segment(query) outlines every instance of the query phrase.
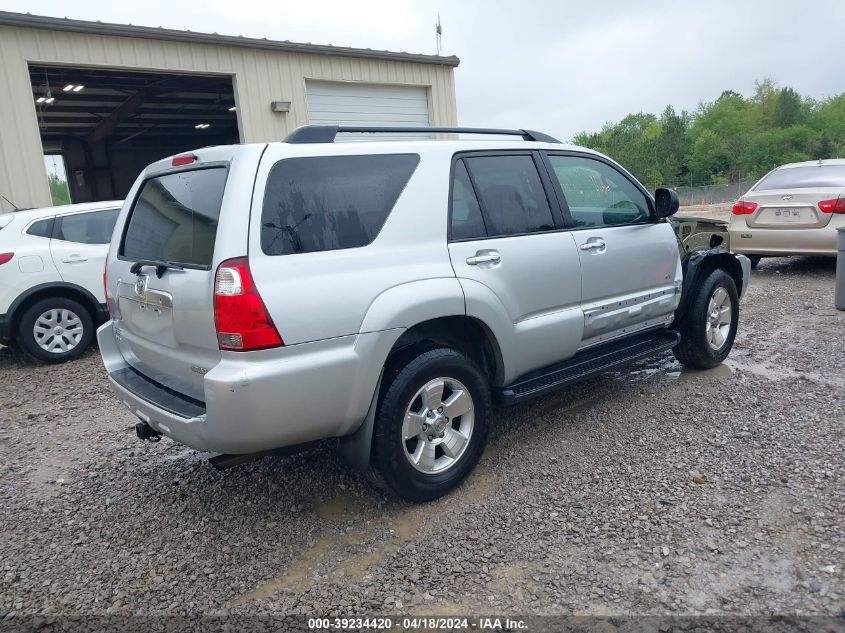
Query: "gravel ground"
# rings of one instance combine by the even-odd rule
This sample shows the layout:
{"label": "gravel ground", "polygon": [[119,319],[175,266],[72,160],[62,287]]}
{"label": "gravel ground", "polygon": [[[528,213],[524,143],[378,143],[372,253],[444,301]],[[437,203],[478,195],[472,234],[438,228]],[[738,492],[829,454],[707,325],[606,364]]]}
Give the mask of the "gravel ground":
{"label": "gravel ground", "polygon": [[64,366],[41,366],[10,350],[0,350],[0,616],[75,614],[304,614],[317,615],[517,613],[522,614],[840,614],[845,606],[845,477],[843,473],[845,313],[833,309],[833,260],[793,258],[763,261],[745,298],[737,344],[727,364],[706,372],[685,371],[668,355],[623,372],[608,374],[533,403],[496,413],[491,443],[476,472],[460,490],[436,502],[416,507],[370,489],[362,478],[346,469],[327,445],[293,458],[272,458],[224,472],[214,471],[201,455],[165,439],[157,444],[137,442],[131,431],[135,421],[111,396],[96,351]]}

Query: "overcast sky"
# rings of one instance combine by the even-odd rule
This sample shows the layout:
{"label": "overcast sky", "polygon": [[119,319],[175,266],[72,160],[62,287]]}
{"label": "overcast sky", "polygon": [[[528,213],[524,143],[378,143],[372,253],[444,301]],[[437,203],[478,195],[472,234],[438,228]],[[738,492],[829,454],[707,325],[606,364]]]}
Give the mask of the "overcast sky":
{"label": "overcast sky", "polygon": [[845,92],[845,30],[845,2],[841,0],[700,0],[696,1],[496,0],[236,0],[108,2],[97,0],[0,0],[0,9],[55,16],[308,42],[426,53],[435,53],[434,23],[439,12],[443,27],[443,53],[459,55],[461,62],[455,73],[460,125],[532,128],[568,139],[581,130],[593,131],[634,111],[660,112],[668,103],[679,109],[695,109],[701,100],[711,101],[727,88],[749,96],[756,80],[766,76],[816,98]]}

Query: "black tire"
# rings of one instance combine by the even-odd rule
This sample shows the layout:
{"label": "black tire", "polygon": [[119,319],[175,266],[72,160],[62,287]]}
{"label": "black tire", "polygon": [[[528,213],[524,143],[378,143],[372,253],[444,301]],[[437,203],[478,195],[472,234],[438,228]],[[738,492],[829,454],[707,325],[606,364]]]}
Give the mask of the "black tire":
{"label": "black tire", "polygon": [[[80,303],[71,299],[59,297],[38,300],[26,309],[21,316],[18,324],[17,341],[21,349],[32,357],[38,360],[57,363],[67,361],[78,357],[90,347],[94,337],[94,322],[88,310]],[[52,310],[69,311],[78,317],[79,325],[71,328],[75,332],[79,327],[82,331],[79,340],[69,350],[52,352],[43,348],[36,339],[34,328],[39,317]],[[69,348],[73,339],[67,336],[62,339]]]}
{"label": "black tire", "polygon": [[[681,335],[681,341],[673,350],[675,357],[686,366],[699,369],[713,368],[723,362],[730,352],[734,342],[738,325],[739,313],[739,298],[733,278],[726,271],[717,268],[706,275],[693,292],[687,311],[677,329]],[[707,336],[708,311],[711,298],[720,287],[727,292],[731,306],[731,314],[729,330],[722,346],[715,350],[708,341]]]}
{"label": "black tire", "polygon": [[750,264],[752,269],[756,268],[760,262],[762,258],[760,255],[747,255],[748,259],[750,260]]}
{"label": "black tire", "polygon": [[[459,485],[475,467],[487,442],[491,404],[491,394],[488,378],[473,361],[459,351],[447,348],[437,348],[418,354],[405,363],[393,376],[383,393],[376,416],[373,441],[372,467],[374,474],[399,496],[410,501],[421,502],[432,500],[447,493]],[[438,378],[446,378],[458,381],[467,389],[472,402],[472,428],[466,447],[450,466],[441,472],[425,473],[413,466],[408,456],[409,442],[413,445],[416,439],[404,440],[403,428],[406,411],[418,400],[414,397],[422,387]],[[456,416],[447,427],[447,433],[453,424],[462,425],[461,416]],[[441,447],[439,460],[445,454]]]}

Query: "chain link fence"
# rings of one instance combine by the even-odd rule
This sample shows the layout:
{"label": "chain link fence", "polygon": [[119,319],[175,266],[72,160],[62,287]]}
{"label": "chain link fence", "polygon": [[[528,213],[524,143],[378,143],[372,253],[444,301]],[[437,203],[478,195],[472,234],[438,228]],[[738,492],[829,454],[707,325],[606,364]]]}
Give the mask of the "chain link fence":
{"label": "chain link fence", "polygon": [[[674,187],[680,198],[680,204],[684,206],[707,205],[731,203],[744,194],[755,184],[756,180],[745,180],[722,185],[680,186]],[[656,185],[648,188],[652,191],[658,186],[666,185]]]}

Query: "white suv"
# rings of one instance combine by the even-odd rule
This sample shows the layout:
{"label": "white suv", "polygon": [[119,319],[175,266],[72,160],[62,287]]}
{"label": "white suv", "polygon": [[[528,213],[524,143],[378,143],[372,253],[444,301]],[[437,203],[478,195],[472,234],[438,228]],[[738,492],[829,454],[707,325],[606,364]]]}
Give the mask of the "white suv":
{"label": "white suv", "polygon": [[55,362],[65,361],[80,355],[93,342],[95,326],[106,319],[102,274],[114,225],[123,201],[108,201],[29,210],[0,215],[0,343],[17,342],[22,349],[37,359]]}

